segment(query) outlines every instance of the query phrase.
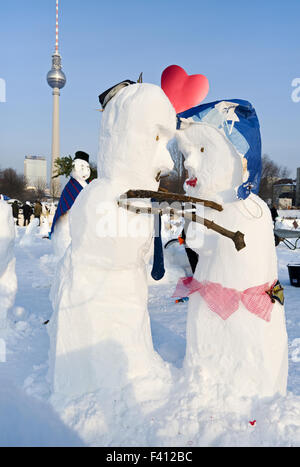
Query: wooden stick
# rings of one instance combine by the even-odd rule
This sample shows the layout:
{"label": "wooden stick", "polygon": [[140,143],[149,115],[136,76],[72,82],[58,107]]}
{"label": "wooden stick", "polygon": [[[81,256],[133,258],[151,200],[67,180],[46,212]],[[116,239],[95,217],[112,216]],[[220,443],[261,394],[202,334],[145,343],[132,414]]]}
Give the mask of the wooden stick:
{"label": "wooden stick", "polygon": [[189,203],[201,203],[205,206],[216,210],[220,212],[223,211],[223,207],[219,204],[212,201],[200,199],[194,197],[178,194],[179,193],[164,192],[145,190],[129,190],[120,197],[121,199],[126,198],[148,198],[163,202],[171,201],[175,201]]}
{"label": "wooden stick", "polygon": [[191,220],[191,221],[203,224],[208,229],[214,230],[216,232],[224,236],[230,238],[234,242],[236,250],[239,251],[246,247],[244,239],[244,234],[239,231],[233,232],[217,224],[213,221],[211,221],[196,215],[195,213],[191,213],[187,212],[188,213],[184,213],[184,217]]}
{"label": "wooden stick", "polygon": [[168,189],[161,187],[159,187],[159,192],[170,193]]}
{"label": "wooden stick", "polygon": [[126,201],[126,199],[119,199],[118,204],[121,207],[131,212],[138,214],[142,213],[147,214],[157,214],[161,215],[165,214],[172,215],[178,215],[185,218],[203,225],[207,228],[212,230],[230,239],[234,242],[236,250],[239,251],[246,246],[244,239],[244,234],[239,231],[233,232],[227,229],[226,229],[212,221],[206,219],[196,215],[195,213],[186,212],[182,209],[183,210],[177,210],[169,207],[165,208],[141,207],[135,206]]}

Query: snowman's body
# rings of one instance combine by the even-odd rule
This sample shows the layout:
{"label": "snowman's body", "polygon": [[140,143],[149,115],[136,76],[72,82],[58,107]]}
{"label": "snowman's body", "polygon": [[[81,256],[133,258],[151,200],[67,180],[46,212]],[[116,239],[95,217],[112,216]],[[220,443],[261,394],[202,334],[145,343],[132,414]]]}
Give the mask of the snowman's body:
{"label": "snowman's body", "polygon": [[[233,241],[200,225],[191,224],[187,233],[187,244],[198,253],[199,259],[194,278],[203,287],[202,294],[196,292],[190,295],[187,328],[187,347],[185,361],[185,369],[191,377],[201,380],[203,390],[210,391],[212,398],[218,397],[225,401],[226,396],[234,398],[240,396],[271,396],[278,392],[284,394],[286,390],[287,378],[287,337],[285,324],[284,307],[277,302],[273,306],[269,322],[252,312],[239,299],[237,309],[229,316],[225,316],[230,307],[226,301],[232,290],[242,292],[268,283],[270,288],[277,278],[277,261],[274,242],[272,218],[268,206],[257,196],[252,194],[245,200],[238,200],[234,188],[242,183],[242,166],[240,156],[220,131],[206,124],[200,123],[190,126],[179,133],[180,148],[186,157],[185,164],[191,178],[197,178],[196,187],[188,189],[189,193],[200,197],[217,201],[223,206],[223,211],[219,212],[208,208],[203,209],[205,217],[234,232],[239,231],[245,234],[246,247],[240,251],[236,250]],[[209,298],[205,293],[214,295]]]}
{"label": "snowman's body", "polygon": [[154,390],[160,389],[160,383],[169,379],[169,370],[153,349],[147,305],[148,292],[147,287],[146,259],[153,244],[153,218],[149,215],[136,215],[117,206],[117,198],[128,189],[145,189],[156,190],[158,186],[155,177],[160,170],[172,168],[171,158],[166,148],[169,137],[175,132],[176,122],[174,110],[162,91],[156,85],[136,84],[121,90],[108,104],[103,115],[100,137],[100,150],[98,168],[101,179],[93,180],[80,195],[70,214],[70,229],[72,241],[63,259],[54,289],[53,298],[54,313],[50,323],[50,334],[51,342],[50,363],[54,392],[69,395],[77,395],[105,388],[111,389],[129,387],[137,399],[147,398]]}
{"label": "snowman's body", "polygon": [[53,250],[54,255],[57,260],[61,259],[64,255],[67,249],[71,242],[70,230],[69,223],[69,212],[66,212],[57,222],[53,233],[51,236],[51,242]]}
{"label": "snowman's body", "polygon": [[17,289],[17,280],[15,270],[15,256],[14,252],[15,232],[15,226],[12,214],[11,206],[2,200],[0,200],[0,277],[0,334],[7,326],[7,313],[10,307],[13,305]]}

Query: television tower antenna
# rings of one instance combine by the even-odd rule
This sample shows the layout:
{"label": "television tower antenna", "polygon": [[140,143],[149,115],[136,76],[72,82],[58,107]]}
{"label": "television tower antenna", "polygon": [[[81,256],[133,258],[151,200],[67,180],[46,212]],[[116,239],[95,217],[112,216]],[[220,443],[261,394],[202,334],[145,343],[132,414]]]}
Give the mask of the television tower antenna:
{"label": "television tower antenna", "polygon": [[59,121],[59,104],[60,90],[66,85],[66,77],[62,70],[61,60],[61,56],[59,52],[59,0],[56,0],[56,32],[55,51],[52,57],[52,67],[47,76],[48,85],[53,89],[53,109],[52,132],[51,170],[50,189],[50,196],[58,198],[60,194],[60,183],[59,178],[52,178],[56,173],[55,164],[55,160],[60,157],[60,144]]}
{"label": "television tower antenna", "polygon": [[58,20],[59,16],[59,0],[56,0],[56,40],[55,53],[58,54],[59,46],[59,24]]}

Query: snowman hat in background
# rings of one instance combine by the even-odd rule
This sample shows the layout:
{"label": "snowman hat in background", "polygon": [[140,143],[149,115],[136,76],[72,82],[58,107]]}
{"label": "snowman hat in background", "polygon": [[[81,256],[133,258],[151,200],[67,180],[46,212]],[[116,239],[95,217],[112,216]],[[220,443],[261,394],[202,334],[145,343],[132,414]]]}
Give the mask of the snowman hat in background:
{"label": "snowman hat in background", "polygon": [[81,151],[77,151],[75,154],[74,161],[78,159],[80,159],[86,161],[88,164],[89,162],[89,155],[85,152]]}
{"label": "snowman hat in background", "polygon": [[190,109],[177,115],[178,122],[177,129],[180,129],[181,125],[184,121],[192,123],[206,123],[222,131],[225,136],[233,145],[244,163],[243,165],[247,167],[246,176],[242,183],[237,190],[237,197],[240,199],[246,199],[252,192],[258,194],[261,175],[261,139],[259,122],[254,108],[249,102],[244,100],[231,99],[229,100],[221,100],[210,103],[200,105]]}

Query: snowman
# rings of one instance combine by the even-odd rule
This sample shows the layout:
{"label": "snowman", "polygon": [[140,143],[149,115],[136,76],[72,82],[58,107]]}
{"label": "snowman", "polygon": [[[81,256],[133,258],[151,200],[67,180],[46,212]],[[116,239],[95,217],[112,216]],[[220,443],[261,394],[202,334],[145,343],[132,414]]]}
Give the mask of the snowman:
{"label": "snowman", "polygon": [[15,231],[15,226],[12,214],[11,206],[7,204],[4,200],[0,199],[0,276],[0,337],[2,337],[2,333],[7,327],[7,310],[13,305],[17,289],[17,280],[15,270],[15,257],[14,253]]}
{"label": "snowman", "polygon": [[[125,81],[111,88],[99,97],[103,108],[99,147],[98,172],[102,177],[92,181],[83,191],[70,212],[70,226],[71,242],[62,261],[53,288],[52,299],[54,312],[49,324],[50,344],[50,376],[54,395],[77,396],[99,390],[127,390],[136,401],[159,398],[163,390],[168,391],[170,380],[170,369],[154,350],[147,307],[148,292],[147,281],[147,263],[153,251],[153,215],[136,215],[117,206],[119,197],[129,189],[158,190],[159,177],[174,168],[167,146],[168,142],[176,133],[176,113],[169,100],[159,87],[151,84]],[[148,202],[139,200],[141,205],[148,206]]]}
{"label": "snowman", "polygon": [[260,138],[258,121],[253,107],[245,101],[223,101],[204,105],[181,114],[177,139],[180,150],[185,158],[185,164],[189,177],[185,185],[186,192],[190,195],[215,201],[223,205],[223,211],[219,212],[204,208],[205,217],[232,231],[238,230],[245,234],[246,247],[238,252],[230,240],[198,224],[190,224],[186,233],[187,245],[198,254],[199,259],[193,278],[188,281],[183,278],[174,294],[190,295],[187,324],[187,343],[184,367],[189,379],[197,382],[199,389],[225,404],[236,401],[238,397],[271,396],[277,393],[284,395],[286,391],[287,377],[287,337],[282,292],[282,288],[278,282],[277,263],[274,241],[273,226],[269,208],[254,192],[258,190],[260,165]]}
{"label": "snowman", "polygon": [[[89,155],[82,151],[77,151],[73,160],[71,176],[62,193],[52,223],[50,235],[52,242],[55,257],[61,260],[71,240],[69,226],[69,211],[73,205],[79,194],[87,185],[87,180],[89,179],[91,172],[89,164]],[[47,225],[42,227],[47,227]]]}

